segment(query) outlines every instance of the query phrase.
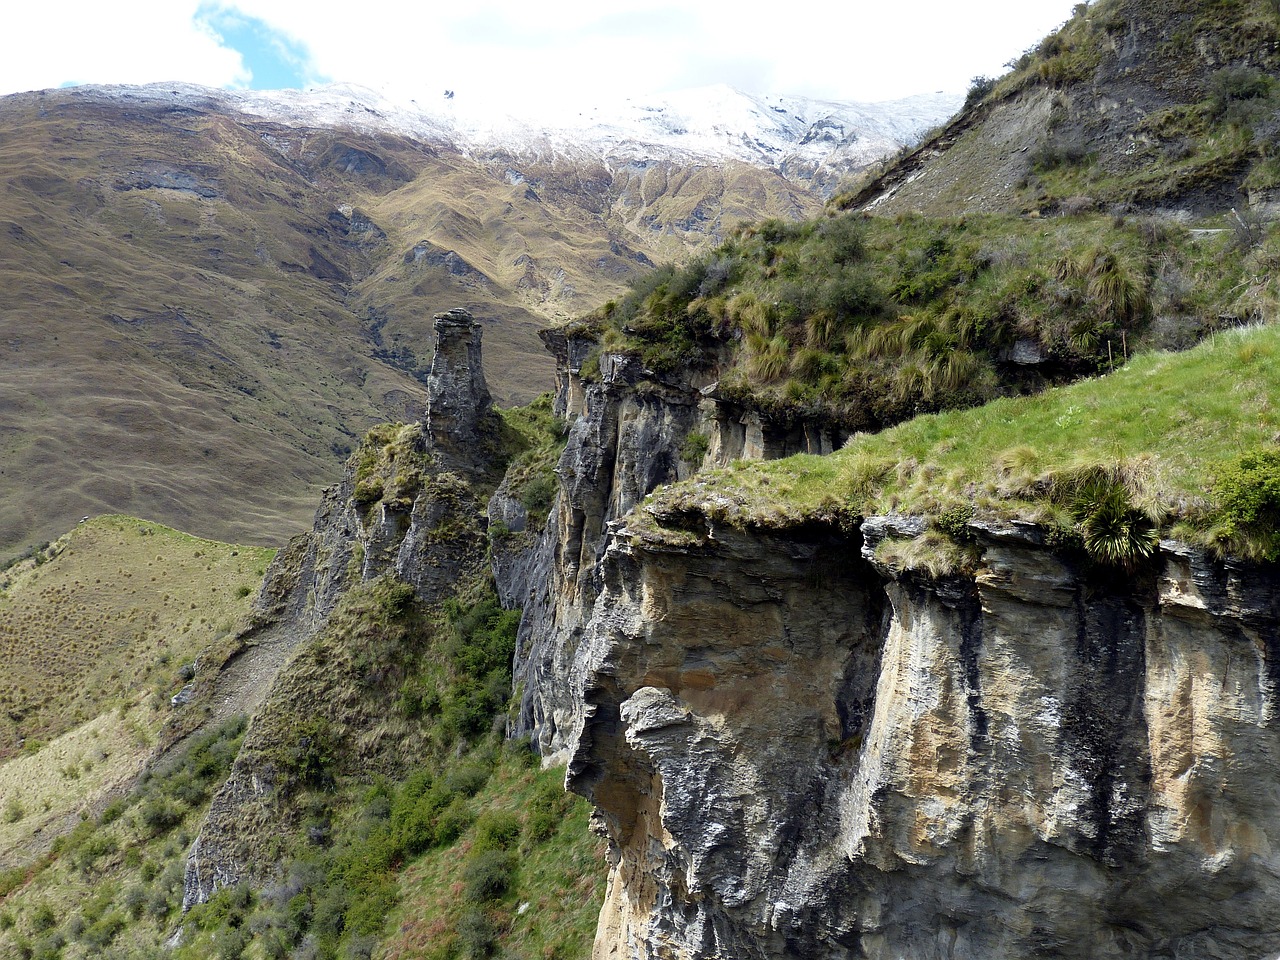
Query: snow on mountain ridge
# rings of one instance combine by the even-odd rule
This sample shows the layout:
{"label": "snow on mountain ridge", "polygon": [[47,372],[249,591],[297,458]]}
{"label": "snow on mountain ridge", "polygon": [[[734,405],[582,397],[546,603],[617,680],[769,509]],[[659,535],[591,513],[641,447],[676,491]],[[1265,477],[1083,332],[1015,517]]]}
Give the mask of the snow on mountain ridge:
{"label": "snow on mountain ridge", "polygon": [[684,90],[651,100],[629,100],[621,106],[587,108],[548,127],[509,116],[469,114],[446,100],[442,110],[423,110],[419,105],[396,102],[371,89],[349,84],[333,84],[306,91],[231,91],[181,83],[138,86],[89,86],[74,88],[76,94],[137,102],[160,100],[194,105],[211,102],[288,125],[332,126],[399,134],[418,140],[448,143],[465,152],[577,156],[586,154],[609,161],[729,159],[775,168],[799,161],[808,165],[850,168],[871,162],[912,141],[959,109],[962,95],[938,93],[873,104],[747,94],[725,85]]}

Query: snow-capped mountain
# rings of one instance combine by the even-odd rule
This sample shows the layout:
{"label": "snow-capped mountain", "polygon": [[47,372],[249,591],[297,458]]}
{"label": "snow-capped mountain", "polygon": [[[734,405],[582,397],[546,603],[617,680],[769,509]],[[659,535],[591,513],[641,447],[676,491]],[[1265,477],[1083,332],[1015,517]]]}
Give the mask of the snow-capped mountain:
{"label": "snow-capped mountain", "polygon": [[677,160],[681,162],[731,160],[779,170],[798,164],[809,173],[822,168],[845,172],[869,164],[917,138],[957,110],[963,96],[944,92],[881,103],[834,102],[797,97],[753,95],[722,85],[686,90],[655,98],[586,108],[546,125],[508,115],[472,112],[444,98],[436,109],[393,101],[373,90],[355,85],[335,84],[304,91],[230,91],[173,83],[130,87],[121,86],[79,87],[85,94],[125,101],[165,100],[196,105],[210,102],[280,123],[312,127],[350,127],[361,131],[393,133],[428,142],[445,142],[471,154],[533,154],[543,158],[592,156],[608,161]]}
{"label": "snow-capped mountain", "polygon": [[[680,262],[712,247],[744,223],[817,217],[846,172],[890,151],[948,113],[957,98],[926,97],[894,104],[860,105],[747,95],[722,87],[571,112],[547,127],[472,111],[461,95],[422,107],[349,86],[258,94],[160,83],[145,87],[79,87],[0,96],[4,186],[0,200],[0,320],[22,346],[0,352],[0,405],[21,411],[29,436],[62,438],[55,453],[40,445],[6,452],[0,484],[0,544],[51,539],[90,504],[184,524],[184,517],[235,505],[217,528],[226,539],[286,535],[314,509],[313,485],[327,481],[350,440],[350,425],[420,416],[435,313],[461,305],[483,320],[490,390],[502,402],[523,402],[547,387],[554,371],[537,333],[543,325],[595,310],[663,262]],[[135,483],[140,448],[171,464],[218,464],[192,478],[157,484]],[[105,405],[100,416],[84,416],[84,397],[130,398]],[[240,457],[270,450],[270,476]],[[95,450],[95,474],[84,473],[85,449]]]}

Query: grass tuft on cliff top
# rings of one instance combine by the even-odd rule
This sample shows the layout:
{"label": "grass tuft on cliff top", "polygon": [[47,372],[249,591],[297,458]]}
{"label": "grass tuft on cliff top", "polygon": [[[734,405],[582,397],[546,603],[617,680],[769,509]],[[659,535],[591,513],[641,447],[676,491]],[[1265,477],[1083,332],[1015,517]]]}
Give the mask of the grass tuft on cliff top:
{"label": "grass tuft on cliff top", "polygon": [[828,421],[846,430],[876,430],[924,413],[977,405],[1003,395],[1027,393],[1109,369],[1138,349],[1187,347],[1220,327],[1257,320],[1273,311],[1277,295],[1271,278],[1280,247],[1280,232],[1259,224],[1256,233],[1226,229],[1206,236],[1163,221],[1082,215],[1041,221],[989,214],[947,219],[906,216],[894,219],[845,214],[794,225],[772,221],[738,230],[720,248],[680,269],[661,269],[580,323],[600,336],[601,350],[632,353],[659,373],[698,366],[718,368],[717,395],[765,412],[774,420]]}
{"label": "grass tuft on cliff top", "polygon": [[742,526],[784,527],[820,518],[850,523],[863,516],[896,512],[928,516],[943,529],[968,516],[1027,519],[1081,533],[1080,499],[1097,480],[1122,494],[1123,506],[1146,516],[1148,527],[1245,556],[1274,558],[1266,514],[1280,433],[1280,381],[1275,372],[1280,350],[1280,327],[1258,326],[1218,334],[1189,352],[1141,354],[1116,372],[1028,397],[1002,398],[977,408],[921,416],[879,434],[855,436],[844,449],[828,457],[802,456],[765,463],[742,462],[658,492],[647,507],[648,523],[695,512]]}

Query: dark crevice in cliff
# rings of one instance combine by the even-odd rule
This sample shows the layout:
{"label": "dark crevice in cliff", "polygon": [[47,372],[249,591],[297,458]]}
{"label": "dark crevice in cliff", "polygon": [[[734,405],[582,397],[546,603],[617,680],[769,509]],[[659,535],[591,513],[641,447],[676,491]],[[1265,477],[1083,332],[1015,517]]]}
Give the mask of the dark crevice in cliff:
{"label": "dark crevice in cliff", "polygon": [[[1149,759],[1144,748],[1148,736],[1142,708],[1145,661],[1146,611],[1124,596],[1086,596],[1080,591],[1075,611],[1077,621],[1074,670],[1063,712],[1063,730],[1068,753],[1090,787],[1083,822],[1094,829],[1092,835],[1082,829],[1081,850],[1110,865],[1133,864],[1141,857],[1147,838],[1142,816],[1147,803]],[[1138,735],[1122,738],[1114,736],[1117,729],[1135,730]]]}

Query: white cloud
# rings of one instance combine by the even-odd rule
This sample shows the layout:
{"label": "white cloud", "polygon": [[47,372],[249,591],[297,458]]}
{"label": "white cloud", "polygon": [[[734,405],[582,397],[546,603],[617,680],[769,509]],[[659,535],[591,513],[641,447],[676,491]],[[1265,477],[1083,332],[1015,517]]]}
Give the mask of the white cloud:
{"label": "white cloud", "polygon": [[213,33],[192,20],[198,0],[139,0],[125,4],[85,0],[65,0],[56,4],[17,4],[3,16],[6,39],[4,56],[0,58],[0,92],[40,89],[71,83],[138,83],[177,80],[220,86],[246,83],[249,78],[239,54],[220,45]]}
{"label": "white cloud", "polygon": [[[600,102],[722,81],[758,93],[797,94],[847,100],[877,100],[942,89],[960,92],[975,74],[992,74],[1071,14],[1070,0],[982,0],[964,5],[938,0],[901,0],[893,4],[855,0],[819,12],[811,5],[724,0],[603,4],[595,0],[547,0],[539,4],[484,0],[470,4],[429,2],[329,6],[309,0],[217,0],[203,5],[258,18],[310,53],[309,76],[366,85],[398,98],[434,102],[452,88],[460,103],[496,100],[508,105]],[[219,44],[217,34],[194,20],[199,0],[143,0],[126,4],[72,0],[59,6],[55,19],[6,12],[7,52],[0,60],[0,92],[54,86],[70,81],[131,82],[177,79],[213,85],[239,85],[249,80],[240,54]]]}

